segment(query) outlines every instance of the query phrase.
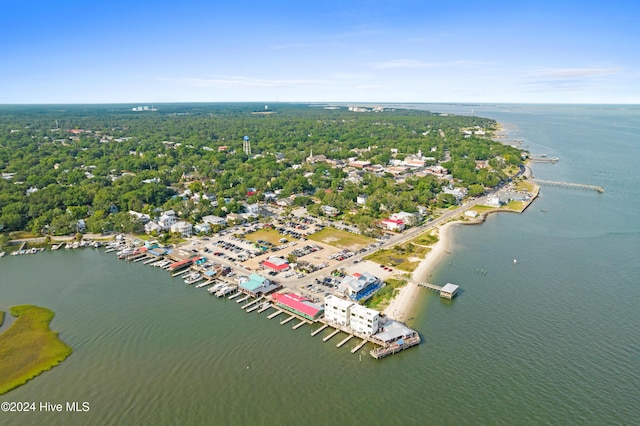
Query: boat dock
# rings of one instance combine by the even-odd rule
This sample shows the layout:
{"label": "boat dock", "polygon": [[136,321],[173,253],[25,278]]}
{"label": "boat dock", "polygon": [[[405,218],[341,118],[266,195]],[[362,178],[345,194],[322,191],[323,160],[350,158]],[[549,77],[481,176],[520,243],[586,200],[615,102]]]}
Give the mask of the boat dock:
{"label": "boat dock", "polygon": [[280,320],[280,325],[283,325],[289,322],[295,318],[295,315],[290,315],[289,317],[281,321]]}
{"label": "boat dock", "polygon": [[340,329],[336,329],[328,335],[323,338],[323,342],[325,342],[329,340],[336,335],[341,331]]}
{"label": "boat dock", "polygon": [[368,343],[368,340],[366,339],[362,339],[362,340],[358,345],[354,347],[351,351],[352,354],[356,353],[358,351]]}
{"label": "boat dock", "polygon": [[273,306],[267,302],[265,302],[262,307],[258,310],[258,313],[261,313],[269,309],[269,308]]}
{"label": "boat dock", "polygon": [[283,311],[279,309],[278,310],[271,314],[266,318],[271,319],[275,318],[278,315],[282,313],[283,313]]}
{"label": "boat dock", "polygon": [[353,334],[349,334],[347,337],[338,343],[336,345],[337,348],[339,348],[343,346],[345,344],[351,339],[355,336]]}
{"label": "boat dock", "polygon": [[291,328],[294,330],[296,330],[305,324],[309,323],[308,322],[307,320],[302,320]]}
{"label": "boat dock", "polygon": [[242,295],[244,293],[237,292],[239,293],[234,294],[227,299],[232,300]]}
{"label": "boat dock", "polygon": [[600,193],[604,193],[604,188],[601,186],[586,184],[573,183],[557,181],[553,181],[537,179],[531,179],[532,182],[543,185],[563,187],[568,188],[577,189],[581,189],[594,190]]}
{"label": "boat dock", "polygon": [[328,326],[326,323],[319,328],[311,333],[311,336],[314,336],[318,334],[328,327]]}
{"label": "boat dock", "polygon": [[[245,295],[245,296],[237,300],[236,299],[236,303],[241,303],[247,300],[252,297],[249,295]],[[244,293],[240,293],[238,294],[242,294]]]}

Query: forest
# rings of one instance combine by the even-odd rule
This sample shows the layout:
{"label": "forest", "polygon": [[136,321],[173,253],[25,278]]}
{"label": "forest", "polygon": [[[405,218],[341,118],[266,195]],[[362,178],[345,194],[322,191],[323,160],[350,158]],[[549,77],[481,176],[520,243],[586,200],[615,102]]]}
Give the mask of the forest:
{"label": "forest", "polygon": [[[312,153],[337,161],[355,158],[386,166],[391,159],[401,160],[420,151],[427,156],[429,164],[439,164],[448,169],[455,185],[469,188],[470,194],[477,195],[507,179],[506,168],[523,164],[520,150],[490,139],[498,123],[486,118],[440,114],[417,110],[385,108],[382,112],[353,112],[344,107],[298,104],[159,104],[148,110],[134,111],[131,105],[0,105],[0,232],[25,230],[37,235],[73,233],[79,219],[85,220],[89,232],[127,231],[141,232],[141,224],[127,212],[133,210],[156,216],[161,210],[174,209],[184,219],[197,223],[203,215],[241,212],[244,204],[263,201],[265,192],[277,192],[279,197],[296,196],[295,205],[308,205],[312,213],[322,204],[332,205],[344,212],[352,211],[343,218],[365,229],[392,211],[416,211],[417,206],[445,207],[455,201],[441,191],[445,182],[434,176],[409,176],[400,180],[388,173],[362,173],[358,183],[346,179],[349,169],[322,162],[309,163],[304,160]],[[184,195],[189,194],[211,194],[223,202],[215,206]],[[368,195],[366,207],[356,210],[356,198],[360,194]],[[243,139],[249,136],[251,156],[243,152]],[[486,161],[490,167],[478,168],[476,161]],[[482,129],[488,133],[481,136],[468,129]]]}

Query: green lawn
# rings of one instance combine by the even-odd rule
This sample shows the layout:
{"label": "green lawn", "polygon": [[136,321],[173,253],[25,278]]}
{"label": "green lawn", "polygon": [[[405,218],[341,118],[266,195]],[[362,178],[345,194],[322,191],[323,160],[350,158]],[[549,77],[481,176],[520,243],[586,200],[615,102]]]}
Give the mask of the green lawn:
{"label": "green lawn", "polygon": [[279,239],[285,238],[289,241],[298,241],[298,240],[288,235],[284,236],[274,229],[268,228],[263,228],[251,233],[245,235],[245,239],[255,242],[262,240],[267,241],[271,243],[276,246],[282,244]]}
{"label": "green lawn", "polygon": [[371,238],[336,229],[331,227],[327,227],[322,230],[309,236],[308,239],[311,240],[324,243],[338,248],[345,249],[357,250],[373,243],[375,240]]}
{"label": "green lawn", "polygon": [[385,280],[386,285],[375,293],[372,297],[365,302],[364,305],[369,308],[378,310],[379,311],[383,311],[389,304],[392,299],[396,296],[399,291],[399,289],[407,284],[407,280],[391,279]]}
{"label": "green lawn", "polygon": [[17,318],[9,328],[0,336],[0,394],[3,394],[25,383],[29,380],[59,364],[72,353],[72,348],[58,338],[58,333],[50,330],[49,325],[54,316],[54,312],[48,309],[31,305],[18,305],[10,308],[10,313]]}

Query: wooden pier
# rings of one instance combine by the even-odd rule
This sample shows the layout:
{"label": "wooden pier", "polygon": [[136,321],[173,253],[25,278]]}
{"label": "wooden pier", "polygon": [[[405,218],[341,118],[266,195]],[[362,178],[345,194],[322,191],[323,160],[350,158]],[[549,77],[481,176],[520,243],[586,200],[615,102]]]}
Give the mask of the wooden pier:
{"label": "wooden pier", "polygon": [[328,326],[329,325],[325,324],[319,328],[311,333],[311,336],[314,336],[318,334],[328,327]]}
{"label": "wooden pier", "polygon": [[289,322],[295,318],[295,315],[290,315],[289,317],[281,321],[280,320],[280,325],[283,325]]}
{"label": "wooden pier", "polygon": [[266,318],[271,319],[272,319],[276,317],[278,315],[284,312],[281,310],[277,310],[277,311],[271,314]]}
{"label": "wooden pier", "polygon": [[437,285],[426,282],[418,282],[417,284],[420,286],[439,292],[441,291],[442,287]]}
{"label": "wooden pier", "polygon": [[368,340],[366,339],[362,339],[362,340],[358,345],[354,347],[351,351],[352,354],[357,352],[358,351],[368,343]]}
{"label": "wooden pier", "polygon": [[[235,302],[240,303],[241,303],[247,300],[252,296],[249,295],[244,295],[246,296],[239,299]],[[242,294],[241,292],[240,294]]]}
{"label": "wooden pier", "polygon": [[343,346],[345,344],[352,338],[355,336],[353,334],[349,334],[347,337],[338,343],[336,345],[337,348],[339,348]]}
{"label": "wooden pier", "polygon": [[601,186],[586,184],[572,183],[566,182],[554,181],[535,179],[531,179],[532,182],[543,185],[563,187],[568,188],[577,189],[581,189],[594,190],[600,193],[604,193],[604,188]]}
{"label": "wooden pier", "polygon": [[292,329],[296,330],[297,329],[304,325],[305,324],[309,322],[306,320],[301,320],[301,321],[292,327]]}
{"label": "wooden pier", "polygon": [[263,301],[263,297],[259,297],[259,298],[253,300],[246,304],[241,307],[243,310],[248,308],[254,305],[256,309],[260,306],[258,304],[262,299]]}
{"label": "wooden pier", "polygon": [[243,293],[238,292],[234,294],[227,298],[230,300],[232,300],[242,295]]}
{"label": "wooden pier", "polygon": [[325,342],[329,340],[336,335],[341,331],[340,329],[336,329],[328,335],[323,338],[323,342]]}
{"label": "wooden pier", "polygon": [[172,274],[172,277],[176,277],[184,274],[190,271],[190,269],[188,268],[183,270]]}
{"label": "wooden pier", "polygon": [[261,313],[267,310],[272,307],[272,305],[268,303],[257,311],[259,312],[257,313]]}

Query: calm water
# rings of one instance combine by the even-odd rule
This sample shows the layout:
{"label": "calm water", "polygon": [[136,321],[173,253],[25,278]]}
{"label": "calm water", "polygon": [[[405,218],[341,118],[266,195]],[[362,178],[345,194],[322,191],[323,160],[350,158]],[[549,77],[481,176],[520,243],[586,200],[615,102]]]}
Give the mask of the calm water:
{"label": "calm water", "polygon": [[452,302],[444,301],[425,291],[412,325],[424,336],[424,345],[378,362],[363,351],[362,357],[350,354],[352,342],[337,350],[338,337],[324,344],[308,325],[295,331],[264,314],[244,313],[235,302],[220,300],[146,265],[125,263],[97,250],[6,257],[0,260],[0,309],[25,302],[49,307],[57,313],[52,325],[75,351],[63,364],[2,397],[0,401],[89,401],[89,413],[41,413],[0,415],[1,424],[289,424],[639,424],[640,376],[640,257],[640,204],[638,200],[640,145],[640,109],[548,106],[482,106],[418,105],[422,109],[489,116],[506,124],[514,138],[522,138],[530,151],[562,158],[556,165],[536,164],[533,171],[538,178],[603,185],[606,193],[543,186],[541,197],[522,215],[503,214],[491,216],[482,226],[459,226],[453,234],[455,249],[434,273],[434,283],[457,282],[464,292]]}

